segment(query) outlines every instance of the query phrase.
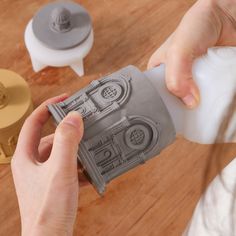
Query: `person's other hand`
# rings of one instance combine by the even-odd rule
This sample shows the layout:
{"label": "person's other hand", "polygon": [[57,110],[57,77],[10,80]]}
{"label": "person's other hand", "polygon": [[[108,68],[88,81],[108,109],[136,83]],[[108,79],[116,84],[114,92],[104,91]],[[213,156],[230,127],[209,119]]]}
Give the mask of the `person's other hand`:
{"label": "person's other hand", "polygon": [[229,46],[236,45],[236,0],[198,0],[193,6],[185,15],[177,28],[171,36],[164,43],[151,57],[148,64],[149,69],[164,63],[166,66],[166,83],[168,90],[181,99],[189,108],[193,108],[198,105],[200,98],[200,94],[198,88],[192,78],[192,65],[194,60],[198,57],[206,53],[208,48],[214,46]]}
{"label": "person's other hand", "polygon": [[41,132],[44,125],[50,116],[48,111],[46,105],[64,100],[66,96],[60,96],[49,100],[42,104],[28,117],[23,126],[19,137],[17,147],[11,163],[12,171],[18,199],[20,211],[22,227],[22,236],[35,235],[51,236],[56,235],[72,235],[73,231],[73,225],[76,217],[78,201],[78,194],[79,188],[77,166],[77,154],[78,146],[83,134],[83,123],[80,115],[76,112],[69,113],[58,126],[54,134],[41,139]]}

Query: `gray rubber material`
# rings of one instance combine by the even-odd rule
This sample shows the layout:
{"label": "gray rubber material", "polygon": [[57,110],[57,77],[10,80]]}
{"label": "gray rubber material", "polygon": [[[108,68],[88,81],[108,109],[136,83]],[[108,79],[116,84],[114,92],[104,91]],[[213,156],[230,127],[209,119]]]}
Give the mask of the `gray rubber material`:
{"label": "gray rubber material", "polygon": [[55,2],[47,4],[38,11],[33,18],[32,26],[33,32],[38,40],[42,43],[47,47],[52,49],[63,50],[71,48],[77,46],[87,39],[91,31],[92,27],[91,19],[88,12],[80,5],[76,3],[67,1],[69,2]]}
{"label": "gray rubber material", "polygon": [[90,85],[79,91],[69,98],[62,102],[48,106],[49,110],[58,124],[71,111],[78,111],[83,117],[85,128],[85,133],[79,148],[78,157],[83,166],[90,177],[92,182],[100,194],[104,193],[106,185],[109,181],[152,158],[159,154],[165,147],[169,145],[175,140],[176,132],[170,115],[158,93],[143,73],[133,66],[128,66],[116,72],[101,79],[92,82]]}

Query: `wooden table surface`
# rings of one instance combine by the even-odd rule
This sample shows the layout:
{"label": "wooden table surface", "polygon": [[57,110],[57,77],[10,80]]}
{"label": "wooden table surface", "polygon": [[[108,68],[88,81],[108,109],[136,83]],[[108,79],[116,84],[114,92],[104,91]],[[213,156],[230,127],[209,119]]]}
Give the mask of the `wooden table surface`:
{"label": "wooden table surface", "polygon": [[[49,1],[45,0],[0,0],[0,67],[12,70],[24,77],[30,86],[35,107],[48,98],[65,92],[72,93],[88,84],[92,80],[130,64],[137,65],[140,69],[145,70],[147,62],[152,53],[166,38],[175,28],[186,11],[196,1],[192,0],[102,0],[77,0],[91,13],[95,35],[95,43],[91,52],[85,60],[86,77],[80,78],[69,68],[47,68],[37,74],[33,72],[29,56],[24,44],[24,30],[27,23],[38,9]],[[111,182],[104,197],[99,197],[93,187],[81,181],[78,214],[75,226],[74,235],[89,236],[97,235],[104,236],[147,236],[151,235],[160,236],[171,236],[181,235],[189,220],[196,204],[205,187],[221,168],[225,166],[235,155],[235,146],[230,144],[217,146],[217,148],[223,148],[223,152],[217,151],[212,155],[212,145],[201,145],[189,142],[179,137],[174,144],[162,152],[160,156],[137,168]],[[20,221],[17,201],[9,165],[0,165],[0,236],[7,236],[20,235]],[[51,121],[45,128],[45,134],[53,132],[54,128]]]}

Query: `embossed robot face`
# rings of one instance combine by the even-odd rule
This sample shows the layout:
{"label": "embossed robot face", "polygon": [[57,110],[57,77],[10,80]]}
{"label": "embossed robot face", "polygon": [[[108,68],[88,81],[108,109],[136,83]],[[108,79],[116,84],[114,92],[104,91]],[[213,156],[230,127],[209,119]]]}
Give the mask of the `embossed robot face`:
{"label": "embossed robot face", "polygon": [[107,83],[99,89],[100,98],[105,102],[112,102],[119,99],[121,97],[122,93],[122,89],[120,85],[116,83]]}
{"label": "embossed robot face", "polygon": [[150,128],[147,127],[147,126],[139,124],[135,124],[130,127],[129,128],[125,133],[125,140],[127,145],[131,148],[137,150],[145,150],[145,149],[150,143],[150,141],[152,137]]}

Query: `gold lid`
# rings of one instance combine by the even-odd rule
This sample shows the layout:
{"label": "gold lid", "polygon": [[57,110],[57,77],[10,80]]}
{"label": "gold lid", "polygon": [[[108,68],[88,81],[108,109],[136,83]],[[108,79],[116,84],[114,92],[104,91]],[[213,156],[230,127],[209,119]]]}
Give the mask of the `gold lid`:
{"label": "gold lid", "polygon": [[10,126],[13,125],[21,119],[25,114],[31,105],[31,97],[29,88],[25,80],[19,75],[14,72],[8,70],[2,69],[0,69],[0,82],[2,85],[2,90],[1,88],[2,94],[0,91],[0,96],[5,94],[5,98],[7,95],[7,99],[2,98],[2,104],[6,104],[0,108],[0,130],[5,129]]}
{"label": "gold lid", "polygon": [[15,148],[18,135],[24,121],[29,114],[32,110],[32,104],[30,90],[25,80],[20,76],[14,72],[4,69],[0,69],[0,163],[5,163],[10,161],[10,157],[13,155]]}

